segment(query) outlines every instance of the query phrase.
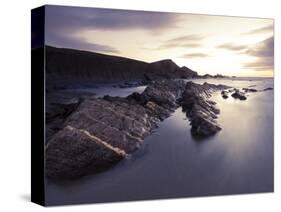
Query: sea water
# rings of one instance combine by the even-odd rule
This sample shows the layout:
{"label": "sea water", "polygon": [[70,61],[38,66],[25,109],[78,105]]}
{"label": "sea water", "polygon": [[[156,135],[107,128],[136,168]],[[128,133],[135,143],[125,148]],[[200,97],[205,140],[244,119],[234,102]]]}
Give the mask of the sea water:
{"label": "sea water", "polygon": [[[46,201],[48,205],[115,201],[187,197],[265,192],[273,192],[273,143],[274,99],[273,90],[249,93],[246,101],[235,100],[231,96],[227,99],[223,99],[219,92],[213,94],[212,99],[217,102],[220,113],[217,121],[223,129],[215,135],[206,139],[200,140],[194,139],[190,132],[190,123],[180,107],[171,116],[162,122],[152,135],[148,136],[139,150],[126,159],[120,162],[107,171],[94,175],[86,176],[75,180],[56,182],[46,179]],[[216,84],[223,84],[240,88],[254,88],[259,90],[269,87],[273,87],[273,79],[245,78],[243,79],[199,79],[194,81],[198,83],[210,82]],[[141,92],[145,87],[118,90],[113,91],[107,87],[110,94],[125,96],[134,91]],[[106,95],[106,89],[100,89],[100,93],[93,91],[99,95]]]}

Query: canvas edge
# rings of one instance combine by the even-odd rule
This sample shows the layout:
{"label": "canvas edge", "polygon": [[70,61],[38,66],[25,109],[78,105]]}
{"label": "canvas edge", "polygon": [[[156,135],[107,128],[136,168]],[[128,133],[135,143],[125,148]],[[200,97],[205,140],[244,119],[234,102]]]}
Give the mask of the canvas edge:
{"label": "canvas edge", "polygon": [[[31,202],[33,202],[40,205],[45,206],[45,162],[45,149],[45,90],[45,48],[37,48],[44,46],[45,42],[45,6],[40,6],[42,7],[35,8],[31,10],[31,78]],[[40,50],[40,54],[34,54],[34,49]]]}

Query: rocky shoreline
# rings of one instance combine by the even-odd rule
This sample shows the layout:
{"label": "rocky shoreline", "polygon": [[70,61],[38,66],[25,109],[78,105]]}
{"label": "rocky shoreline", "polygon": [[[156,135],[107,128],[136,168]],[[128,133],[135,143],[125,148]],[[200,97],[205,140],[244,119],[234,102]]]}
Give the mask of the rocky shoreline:
{"label": "rocky shoreline", "polygon": [[[190,81],[186,82],[182,80],[158,80],[150,83],[142,93],[134,93],[126,97],[116,97],[106,96],[99,98],[89,94],[65,100],[54,107],[51,101],[47,106],[47,123],[46,166],[46,176],[55,179],[75,178],[84,175],[96,173],[113,165],[138,149],[146,137],[150,135],[155,128],[157,128],[159,123],[171,115],[178,106],[182,108],[190,122],[192,135],[196,137],[203,138],[213,135],[218,132],[221,128],[216,120],[220,111],[215,105],[217,104],[209,99],[214,91],[221,91],[226,96],[232,88],[225,85],[217,85],[206,83],[201,85]],[[234,93],[239,92],[233,89]]]}
{"label": "rocky shoreline", "polygon": [[62,127],[48,137],[48,142],[46,146],[46,173],[49,178],[72,178],[95,172],[112,165],[138,149],[146,136],[150,135],[153,129],[157,128],[159,122],[170,116],[173,111],[180,106],[185,110],[192,126],[192,134],[204,137],[213,134],[221,129],[216,122],[215,119],[219,111],[214,105],[215,103],[208,100],[213,91],[227,88],[221,85],[217,86],[206,83],[201,85],[190,82],[171,80],[154,81],[146,87],[143,93],[134,93],[125,98],[106,96],[102,98],[97,98],[93,96],[86,96],[83,101],[80,99],[66,105],[70,108],[76,108],[72,110],[63,110]]}

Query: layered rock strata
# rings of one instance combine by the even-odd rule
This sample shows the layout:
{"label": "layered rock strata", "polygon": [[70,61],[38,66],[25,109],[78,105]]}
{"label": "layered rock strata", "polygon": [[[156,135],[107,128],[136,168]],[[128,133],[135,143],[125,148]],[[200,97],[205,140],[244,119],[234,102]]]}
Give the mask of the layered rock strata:
{"label": "layered rock strata", "polygon": [[151,134],[161,121],[168,117],[177,107],[182,106],[190,121],[192,134],[196,136],[205,137],[214,134],[221,129],[221,128],[215,120],[220,111],[215,107],[215,102],[208,100],[212,92],[228,88],[225,86],[205,83],[201,85],[190,82],[186,82],[179,80],[163,80],[153,82],[145,89],[143,93],[134,93],[126,97],[118,97],[104,96],[103,98],[89,97],[78,103],[74,104],[76,109],[69,114],[64,120],[61,128],[51,136],[46,146],[46,172],[48,177],[53,178],[71,178],[81,176],[90,173],[95,173],[109,167],[124,158],[129,154],[137,150],[139,146],[143,143],[145,137]]}

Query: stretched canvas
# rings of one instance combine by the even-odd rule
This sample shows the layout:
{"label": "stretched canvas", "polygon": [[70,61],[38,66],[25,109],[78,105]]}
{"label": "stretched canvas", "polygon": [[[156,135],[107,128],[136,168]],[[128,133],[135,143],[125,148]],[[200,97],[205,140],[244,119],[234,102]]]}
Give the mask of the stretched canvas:
{"label": "stretched canvas", "polygon": [[274,20],[265,18],[234,17],[210,15],[126,10],[46,5],[32,10],[32,180],[32,201],[47,206],[57,205],[159,199],[268,192],[273,192],[274,188],[273,172],[274,112]]}

